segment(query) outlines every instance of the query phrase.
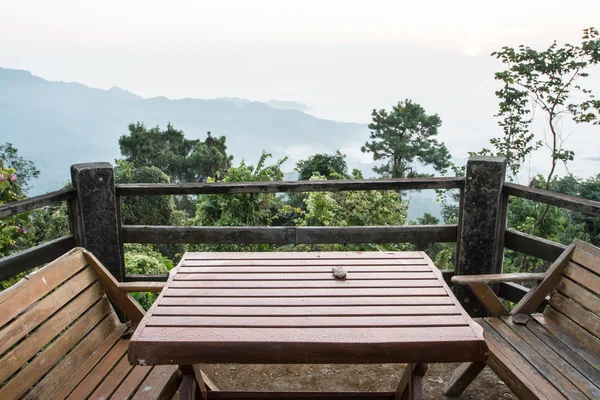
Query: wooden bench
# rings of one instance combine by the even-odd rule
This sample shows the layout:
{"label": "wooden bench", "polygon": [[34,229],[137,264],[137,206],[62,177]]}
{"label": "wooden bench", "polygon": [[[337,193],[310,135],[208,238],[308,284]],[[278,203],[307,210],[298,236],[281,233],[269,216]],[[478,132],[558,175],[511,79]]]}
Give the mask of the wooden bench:
{"label": "wooden bench", "polygon": [[[446,396],[458,396],[487,364],[520,399],[600,399],[600,249],[577,239],[553,264],[545,274],[508,274],[453,277],[452,281],[456,284],[468,285],[493,317],[476,320],[484,329],[484,335],[490,351],[489,359],[484,363],[465,363],[454,373],[453,378],[446,389]],[[540,282],[509,312],[487,284],[510,281],[515,282],[531,280]],[[549,294],[548,304],[540,315],[534,313]]]}
{"label": "wooden bench", "polygon": [[[181,383],[182,375],[177,366],[131,366],[127,358],[129,340],[134,328],[144,315],[144,310],[126,293],[119,288],[119,284],[92,254],[81,248],[76,248],[22,280],[14,286],[0,293],[0,400],[21,399],[171,399]],[[131,320],[125,324],[120,322],[110,301],[117,305]],[[128,288],[133,291],[131,283]]]}

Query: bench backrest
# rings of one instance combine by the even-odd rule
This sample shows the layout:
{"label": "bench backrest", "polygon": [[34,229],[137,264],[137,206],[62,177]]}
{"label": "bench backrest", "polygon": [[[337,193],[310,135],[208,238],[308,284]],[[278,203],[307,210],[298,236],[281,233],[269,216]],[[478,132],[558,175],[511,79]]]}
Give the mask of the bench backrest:
{"label": "bench backrest", "polygon": [[85,256],[83,249],[77,248],[28,276],[12,287],[0,293],[0,398],[19,397],[23,395],[67,355],[73,362],[60,364],[64,371],[53,371],[53,377],[72,373],[63,366],[71,365],[75,368],[93,353],[97,348],[117,327],[120,323],[96,274]]}
{"label": "bench backrest", "polygon": [[549,304],[544,311],[545,316],[555,322],[563,328],[583,341],[589,349],[595,349],[600,355],[600,249],[581,241],[576,241],[568,259],[562,270],[562,274],[555,289],[551,292]]}

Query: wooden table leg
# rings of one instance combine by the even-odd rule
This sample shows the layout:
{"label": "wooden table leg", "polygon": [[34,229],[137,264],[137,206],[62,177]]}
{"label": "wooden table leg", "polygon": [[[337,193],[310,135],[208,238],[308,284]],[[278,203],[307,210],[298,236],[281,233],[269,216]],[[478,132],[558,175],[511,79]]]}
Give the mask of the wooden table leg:
{"label": "wooden table leg", "polygon": [[180,400],[207,400],[207,390],[202,377],[202,373],[198,365],[188,365],[179,367],[183,374],[183,379],[180,394]]}
{"label": "wooden table leg", "polygon": [[395,397],[396,400],[422,400],[422,378],[425,374],[427,370],[427,364],[423,363],[412,363],[407,365],[406,369],[403,374],[396,390]]}

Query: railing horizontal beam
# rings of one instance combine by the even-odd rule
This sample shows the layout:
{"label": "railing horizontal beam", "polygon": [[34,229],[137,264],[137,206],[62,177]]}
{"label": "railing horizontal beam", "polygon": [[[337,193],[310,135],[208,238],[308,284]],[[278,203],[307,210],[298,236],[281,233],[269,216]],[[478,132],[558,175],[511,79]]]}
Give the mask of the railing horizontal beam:
{"label": "railing horizontal beam", "polygon": [[168,274],[129,274],[125,276],[124,282],[165,282],[168,278]]}
{"label": "railing horizontal beam", "polygon": [[406,243],[456,242],[457,235],[457,225],[451,225],[393,226],[382,227],[378,226],[344,227],[185,227],[163,226],[126,226],[122,226],[122,234],[124,243],[142,243],[165,244],[185,243],[208,244],[310,244],[343,243]]}
{"label": "railing horizontal beam", "polygon": [[335,191],[393,190],[447,189],[459,189],[464,187],[464,178],[458,177],[433,177],[431,178],[381,179],[363,180],[300,181],[254,182],[232,182],[200,183],[154,184],[122,184],[116,185],[116,192],[118,196],[180,195],[220,194],[261,193],[296,192]]}
{"label": "railing horizontal beam", "polygon": [[505,247],[509,249],[517,251],[527,255],[536,257],[547,261],[554,262],[566,248],[567,246],[545,239],[511,229],[507,229],[505,233]]}
{"label": "railing horizontal beam", "polygon": [[39,266],[54,260],[75,247],[75,243],[72,235],[67,235],[49,242],[30,248],[26,250],[0,259],[0,280],[4,280],[20,273]]}
{"label": "railing horizontal beam", "polygon": [[29,211],[59,202],[72,199],[76,197],[76,191],[72,188],[66,188],[61,190],[25,199],[8,203],[0,206],[0,218],[7,217],[16,214]]}
{"label": "railing horizontal beam", "polygon": [[527,199],[530,200],[552,205],[558,207],[563,208],[593,216],[600,216],[600,202],[580,198],[563,194],[511,183],[505,183],[503,187],[503,192],[506,194]]}

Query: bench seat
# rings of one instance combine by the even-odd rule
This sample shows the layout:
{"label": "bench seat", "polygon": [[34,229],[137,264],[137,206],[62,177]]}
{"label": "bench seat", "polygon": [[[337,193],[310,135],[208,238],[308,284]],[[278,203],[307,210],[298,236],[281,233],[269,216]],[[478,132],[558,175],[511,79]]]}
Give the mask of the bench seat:
{"label": "bench seat", "polygon": [[[476,320],[484,330],[484,337],[489,348],[488,360],[484,363],[464,363],[454,374],[445,392],[447,396],[458,396],[487,364],[520,399],[600,399],[600,249],[576,239],[552,265],[545,274],[518,274],[466,276],[455,276],[452,282],[468,285],[492,316]],[[514,308],[509,312],[488,285],[505,281],[518,281],[533,280],[538,282]],[[549,296],[548,303],[541,314],[535,312],[545,300]]]}
{"label": "bench seat", "polygon": [[[77,248],[28,276],[12,287],[0,293],[0,399],[112,399],[171,399],[181,383],[182,375],[177,366],[131,366],[127,358],[128,345],[135,326],[143,318],[144,311],[129,295],[119,289],[118,284],[94,256],[83,249]],[[121,322],[112,306],[111,300],[130,318],[129,322]]]}

